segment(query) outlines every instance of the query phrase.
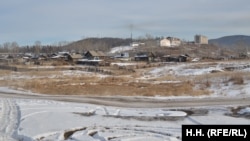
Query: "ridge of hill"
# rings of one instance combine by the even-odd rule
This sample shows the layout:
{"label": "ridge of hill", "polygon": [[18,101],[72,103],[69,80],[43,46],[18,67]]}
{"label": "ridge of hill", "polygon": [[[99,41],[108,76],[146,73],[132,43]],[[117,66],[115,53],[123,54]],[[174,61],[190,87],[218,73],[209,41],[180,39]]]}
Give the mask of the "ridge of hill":
{"label": "ridge of hill", "polygon": [[107,51],[114,47],[124,45],[129,45],[131,43],[131,39],[114,38],[108,37],[104,37],[106,38],[88,38],[84,39],[74,42],[71,43],[65,46],[67,48],[75,49],[80,50],[78,49],[85,50],[96,50]]}
{"label": "ridge of hill", "polygon": [[250,36],[242,35],[233,35],[229,36],[225,36],[220,38],[214,39],[209,40],[209,44],[213,44],[219,47],[227,48],[231,49],[236,48],[245,47],[243,48],[250,46]]}

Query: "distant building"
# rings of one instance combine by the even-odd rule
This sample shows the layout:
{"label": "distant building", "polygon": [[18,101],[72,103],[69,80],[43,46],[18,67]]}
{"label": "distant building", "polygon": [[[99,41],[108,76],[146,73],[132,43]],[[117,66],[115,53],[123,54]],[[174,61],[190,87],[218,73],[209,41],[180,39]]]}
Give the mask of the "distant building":
{"label": "distant building", "polygon": [[170,47],[171,45],[170,40],[169,40],[165,38],[161,40],[160,41],[160,46],[163,47]]}
{"label": "distant building", "polygon": [[165,38],[161,40],[160,41],[160,46],[163,47],[173,47],[181,45],[181,40],[177,38],[173,37],[168,37],[166,38]]}
{"label": "distant building", "polygon": [[136,42],[132,42],[130,45],[130,46],[135,47],[144,46],[145,44],[146,43]]}
{"label": "distant building", "polygon": [[169,37],[166,39],[170,40],[171,46],[171,47],[180,46],[181,44],[181,40],[178,38],[173,37]]}
{"label": "distant building", "polygon": [[202,35],[195,35],[194,40],[196,44],[208,44],[208,38],[206,36]]}

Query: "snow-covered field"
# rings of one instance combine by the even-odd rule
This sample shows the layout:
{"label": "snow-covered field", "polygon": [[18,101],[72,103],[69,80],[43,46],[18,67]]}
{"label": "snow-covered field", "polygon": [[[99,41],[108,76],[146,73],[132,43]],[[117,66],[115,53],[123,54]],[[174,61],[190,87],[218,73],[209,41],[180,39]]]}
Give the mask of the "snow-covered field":
{"label": "snow-covered field", "polygon": [[[231,111],[239,106],[235,105],[219,106],[188,107],[184,108],[179,107],[171,108],[126,108],[79,103],[62,102],[50,100],[28,99],[6,98],[1,98],[0,101],[0,140],[7,141],[15,140],[30,141],[36,140],[47,141],[106,141],[111,140],[132,141],[142,141],[146,140],[153,141],[176,141],[181,140],[181,128],[183,124],[249,124],[250,105],[242,106],[235,114]],[[14,92],[5,88],[5,92]]]}
{"label": "snow-covered field", "polygon": [[[196,124],[200,125],[205,124],[250,124],[250,105],[239,105],[205,106],[183,107],[178,107],[170,108],[166,107],[156,108],[131,108],[99,105],[83,103],[63,102],[48,100],[38,99],[4,98],[0,98],[0,140],[3,141],[60,141],[144,141],[181,141],[181,127],[185,124]],[[144,73],[144,79],[155,78],[170,74],[174,74],[179,76],[184,75],[200,75],[209,73],[213,70],[223,71],[227,64],[223,63],[208,67],[200,68],[199,69],[190,67],[188,68],[184,63],[177,66],[167,66],[156,68]],[[245,80],[243,85],[235,85],[231,84],[218,86],[212,85],[211,89],[215,92],[208,97],[250,97],[250,89],[249,81]],[[10,89],[6,87],[0,87],[0,93],[10,93],[26,94],[28,93]],[[237,66],[245,66],[248,64],[242,64],[238,63]],[[249,70],[249,68],[239,70],[244,72]],[[164,97],[167,99],[173,99],[178,97]],[[36,94],[29,93],[31,96]],[[155,97],[160,99],[161,97]]]}
{"label": "snow-covered field", "polygon": [[[181,124],[188,124],[249,124],[250,120],[243,117],[235,118],[224,114],[230,114],[230,107],[202,107],[195,109],[185,109],[183,112],[182,109],[169,109],[165,108],[149,109],[108,107],[98,105],[82,104],[41,100],[6,99],[1,99],[1,140],[7,140],[16,139],[28,141],[35,140],[69,140],[94,141],[98,140],[102,141],[109,140],[122,140],[126,141],[151,140],[181,140]],[[240,113],[250,113],[249,107],[247,107],[238,112]],[[197,114],[191,115],[187,115],[186,110],[197,111]]]}

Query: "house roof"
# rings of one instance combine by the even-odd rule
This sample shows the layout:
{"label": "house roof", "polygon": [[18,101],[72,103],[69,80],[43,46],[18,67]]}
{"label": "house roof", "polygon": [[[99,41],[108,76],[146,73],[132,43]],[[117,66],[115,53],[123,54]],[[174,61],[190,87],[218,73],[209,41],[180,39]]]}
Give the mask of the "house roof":
{"label": "house roof", "polygon": [[181,57],[189,57],[189,55],[185,54],[180,55],[178,54],[174,54],[170,55],[165,55],[161,57],[165,58],[174,57],[174,58]]}
{"label": "house roof", "polygon": [[137,57],[155,57],[155,54],[152,52],[141,52],[139,53],[138,53],[134,56]]}
{"label": "house roof", "polygon": [[84,57],[80,54],[75,54],[70,56],[74,59],[82,59]]}

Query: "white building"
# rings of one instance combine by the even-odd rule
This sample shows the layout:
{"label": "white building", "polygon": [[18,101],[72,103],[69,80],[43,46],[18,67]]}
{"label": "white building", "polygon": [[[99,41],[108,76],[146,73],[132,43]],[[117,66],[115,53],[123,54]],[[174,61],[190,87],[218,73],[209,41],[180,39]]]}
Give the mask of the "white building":
{"label": "white building", "polygon": [[171,47],[180,46],[181,44],[181,40],[179,38],[171,37],[166,38],[169,39],[171,43]]}
{"label": "white building", "polygon": [[170,40],[169,40],[165,38],[161,40],[160,41],[160,46],[163,47],[171,47],[171,43]]}
{"label": "white building", "polygon": [[165,38],[161,40],[160,41],[160,46],[163,47],[171,47],[180,46],[181,44],[181,40],[177,38],[173,37],[167,37],[169,38]]}

